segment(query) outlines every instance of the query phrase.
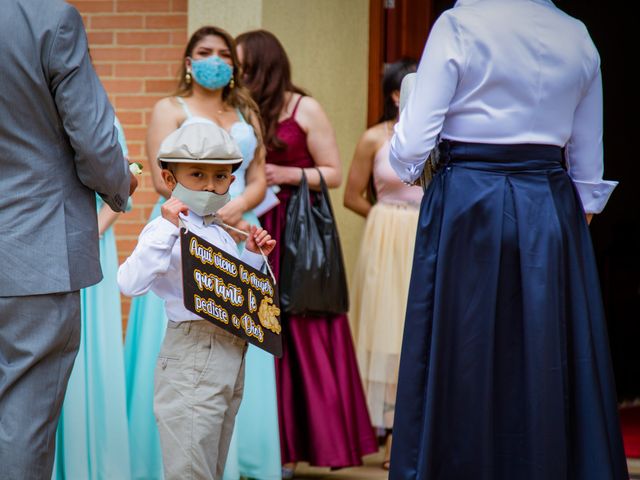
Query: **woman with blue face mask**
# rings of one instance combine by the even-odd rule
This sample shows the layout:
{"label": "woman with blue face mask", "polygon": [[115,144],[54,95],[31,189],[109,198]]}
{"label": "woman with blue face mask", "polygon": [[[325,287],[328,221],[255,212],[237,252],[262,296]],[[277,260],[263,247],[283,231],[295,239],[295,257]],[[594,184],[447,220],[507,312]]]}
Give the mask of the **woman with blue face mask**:
{"label": "woman with blue face mask", "polygon": [[[246,231],[250,224],[258,225],[258,219],[252,211],[264,198],[266,183],[264,167],[265,153],[257,108],[241,81],[234,39],[224,30],[210,25],[199,29],[191,37],[186,46],[177,89],[174,95],[161,99],[154,107],[148,131],[146,148],[154,187],[161,197],[151,217],[158,216],[160,205],[171,196],[165,185],[155,159],[162,140],[182,125],[199,122],[214,123],[228,131],[242,152],[243,162],[235,173],[236,179],[230,188],[231,200],[217,212],[224,222]],[[135,478],[163,478],[160,442],[153,413],[153,373],[157,356],[164,334],[166,323],[161,299],[150,293],[133,299],[125,343],[125,361],[127,373],[129,427],[132,437],[132,469]],[[235,424],[252,425],[251,435],[243,435],[236,426],[228,458],[225,479],[239,479],[240,475],[267,480],[280,478],[280,456],[273,356],[250,346],[246,354],[245,393]],[[251,456],[243,457],[242,452],[249,452]],[[252,414],[261,416],[254,420]]]}

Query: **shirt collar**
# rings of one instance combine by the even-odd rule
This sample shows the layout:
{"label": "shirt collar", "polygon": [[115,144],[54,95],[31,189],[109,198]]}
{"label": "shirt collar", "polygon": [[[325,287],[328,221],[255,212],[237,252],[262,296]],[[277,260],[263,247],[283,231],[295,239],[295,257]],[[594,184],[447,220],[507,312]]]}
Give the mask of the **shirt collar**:
{"label": "shirt collar", "polygon": [[201,226],[205,225],[204,224],[204,218],[190,210],[189,210],[187,214],[186,215],[181,213],[179,215],[181,219],[187,223],[194,225]]}

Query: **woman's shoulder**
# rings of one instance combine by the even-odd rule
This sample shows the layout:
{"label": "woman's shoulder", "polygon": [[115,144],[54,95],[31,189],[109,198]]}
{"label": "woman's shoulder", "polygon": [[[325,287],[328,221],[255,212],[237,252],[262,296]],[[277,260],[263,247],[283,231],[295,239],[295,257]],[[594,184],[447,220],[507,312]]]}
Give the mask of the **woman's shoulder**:
{"label": "woman's shoulder", "polygon": [[320,103],[313,97],[306,95],[294,94],[294,95],[290,103],[296,106],[292,109],[291,114],[286,118],[293,118],[304,131],[307,132],[314,127],[325,124],[329,121],[327,114]]}
{"label": "woman's shoulder", "polygon": [[292,97],[290,104],[293,104],[295,106],[290,110],[294,110],[296,109],[295,105],[297,105],[297,110],[296,114],[300,113],[303,114],[309,114],[313,115],[321,112],[324,113],[324,110],[319,102],[314,98],[308,95],[303,95],[298,93],[294,93]]}
{"label": "woman's shoulder", "polygon": [[376,151],[380,149],[389,138],[389,128],[385,121],[369,128],[361,135],[360,140],[361,146],[369,150]]}
{"label": "woman's shoulder", "polygon": [[184,99],[181,97],[172,96],[168,96],[160,99],[154,104],[154,110],[166,113],[173,112],[182,112],[183,108],[181,104],[181,99],[184,103]]}
{"label": "woman's shoulder", "polygon": [[183,123],[187,116],[185,113],[184,108],[174,96],[162,98],[155,103],[152,112],[152,123],[159,122],[163,124],[175,124],[178,126]]}

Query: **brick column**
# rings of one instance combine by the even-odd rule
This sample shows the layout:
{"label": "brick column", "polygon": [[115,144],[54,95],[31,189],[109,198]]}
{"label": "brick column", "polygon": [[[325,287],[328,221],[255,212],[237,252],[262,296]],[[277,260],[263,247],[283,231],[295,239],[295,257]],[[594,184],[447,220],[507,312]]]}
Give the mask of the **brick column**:
{"label": "brick column", "polygon": [[[121,216],[115,226],[118,250],[121,262],[128,256],[133,249],[138,235],[143,227],[158,197],[153,188],[145,152],[145,138],[151,110],[156,101],[172,93],[177,83],[177,75],[187,37],[187,0],[69,0],[82,15],[87,32],[93,62],[124,129],[131,161],[141,161],[146,167],[139,187],[133,197],[133,210]],[[123,299],[123,320],[125,324],[128,317],[129,299]]]}

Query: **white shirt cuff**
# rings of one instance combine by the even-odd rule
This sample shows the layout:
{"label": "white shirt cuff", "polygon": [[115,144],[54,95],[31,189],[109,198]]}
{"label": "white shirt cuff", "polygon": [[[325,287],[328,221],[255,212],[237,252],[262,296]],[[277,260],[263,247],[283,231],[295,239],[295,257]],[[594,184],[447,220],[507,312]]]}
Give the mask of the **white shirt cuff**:
{"label": "white shirt cuff", "polygon": [[585,213],[600,214],[604,208],[612,192],[619,183],[616,181],[608,181],[604,180],[595,183],[591,182],[585,182],[573,180],[582,202]]}
{"label": "white shirt cuff", "polygon": [[409,184],[413,184],[420,176],[425,166],[426,160],[424,160],[416,164],[404,162],[404,161],[397,159],[391,154],[390,159],[391,165],[400,179],[404,182]]}
{"label": "white shirt cuff", "polygon": [[245,248],[241,254],[241,260],[251,266],[257,270],[261,270],[264,263],[263,257],[259,253],[255,253],[250,251]]}

